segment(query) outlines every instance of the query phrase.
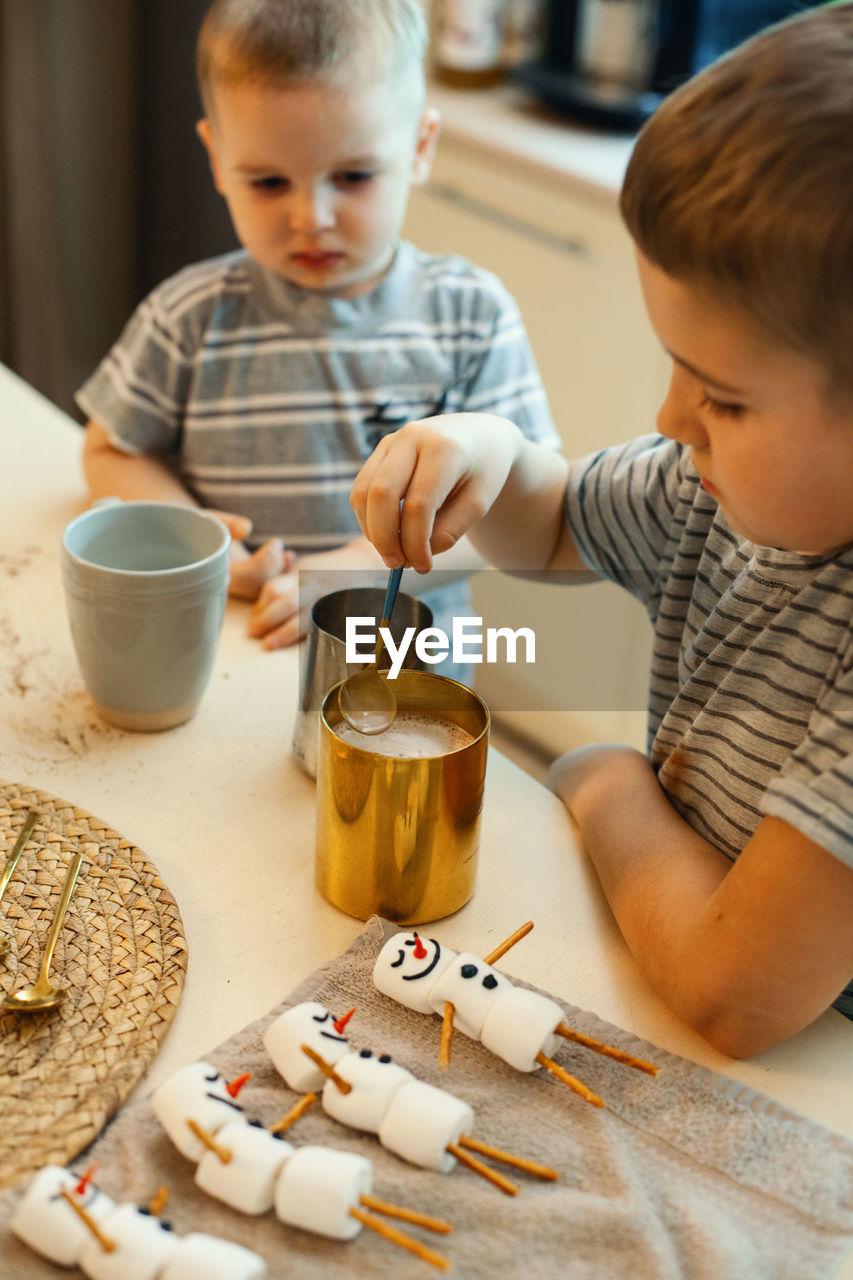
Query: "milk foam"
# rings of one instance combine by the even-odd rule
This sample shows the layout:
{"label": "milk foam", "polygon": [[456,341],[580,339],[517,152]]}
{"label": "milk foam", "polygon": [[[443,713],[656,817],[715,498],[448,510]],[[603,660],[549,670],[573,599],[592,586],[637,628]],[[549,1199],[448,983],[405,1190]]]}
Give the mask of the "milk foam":
{"label": "milk foam", "polygon": [[335,727],[335,733],[340,739],[365,751],[396,758],[426,758],[440,756],[462,749],[474,741],[474,736],[463,728],[449,721],[439,718],[412,712],[399,712],[390,727],[379,734],[371,735],[360,733],[344,721]]}

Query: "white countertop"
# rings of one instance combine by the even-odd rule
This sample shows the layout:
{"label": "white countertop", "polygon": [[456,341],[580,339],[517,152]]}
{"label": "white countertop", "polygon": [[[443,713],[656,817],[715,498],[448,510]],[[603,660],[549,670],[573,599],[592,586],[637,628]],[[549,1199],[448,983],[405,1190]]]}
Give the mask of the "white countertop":
{"label": "white countertop", "polygon": [[[314,784],[298,770],[289,752],[298,681],[297,652],[265,653],[245,636],[246,606],[230,604],[213,677],[195,719],[173,731],[149,735],[123,732],[99,722],[83,689],[65,622],[59,573],[59,537],[66,522],[84,505],[78,427],[0,365],[0,419],[3,435],[3,492],[0,507],[0,776],[49,791],[108,821],[146,853],[179,903],[189,943],[189,969],[181,1006],[140,1093],[267,1011],[318,965],[340,953],[363,926],[322,901],[313,888]],[[832,1010],[797,1036],[747,1063],[728,1060],[677,1021],[648,987],[627,951],[561,806],[544,788],[492,749],[488,769],[477,892],[470,904],[432,930],[452,947],[484,953],[528,918],[535,921],[535,930],[513,950],[508,970],[669,1050],[742,1081],[853,1137],[853,1026]],[[853,1260],[841,1273],[853,1277]]]}
{"label": "white countertop", "polygon": [[456,89],[431,82],[427,99],[440,110],[444,138],[478,148],[509,163],[518,171],[519,166],[539,175],[615,205],[634,140],[633,135],[613,134],[564,119],[547,109],[530,93],[516,86],[502,85],[487,89]]}

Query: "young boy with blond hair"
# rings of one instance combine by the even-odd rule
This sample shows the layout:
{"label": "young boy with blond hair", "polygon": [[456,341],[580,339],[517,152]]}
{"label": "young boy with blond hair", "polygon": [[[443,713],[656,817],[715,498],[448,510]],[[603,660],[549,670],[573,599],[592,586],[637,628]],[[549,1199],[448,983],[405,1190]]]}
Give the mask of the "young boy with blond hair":
{"label": "young boy with blond hair", "polygon": [[[555,446],[558,441],[517,308],[496,277],[455,256],[431,256],[398,239],[411,185],[427,181],[438,135],[438,113],[425,103],[424,54],[428,32],[419,0],[215,0],[202,23],[197,50],[198,81],[205,113],[197,129],[243,249],[184,269],[159,287],[140,305],[118,342],[77,396],[89,420],[83,461],[92,495],[194,502],[221,510],[235,538],[231,592],[255,600],[248,627],[269,649],[291,643],[305,632],[311,595],[340,586],[374,585],[383,578],[381,558],[360,534],[348,500],[352,481],[377,442],[410,418],[453,409],[493,410],[512,417],[530,437]],[[452,613],[469,613],[467,582],[461,579],[423,594],[445,629]],[[441,569],[471,568],[478,560],[467,550],[448,556]]]}
{"label": "young boy with blond hair", "polygon": [[673,362],[670,386],[653,434],[570,464],[526,441],[513,425],[476,414],[412,423],[376,448],[351,496],[362,528],[390,566],[405,560],[423,571],[466,531],[491,563],[522,571],[591,569],[641,597],[656,628],[649,698],[649,757],[621,746],[582,747],[555,762],[549,784],[568,806],[628,945],[653,986],[676,1013],[725,1053],[747,1057],[804,1027],[832,1004],[853,1018],[853,219],[853,4],[816,9],[768,29],[711,66],[665,100],[638,136],[620,197],[652,325]]}

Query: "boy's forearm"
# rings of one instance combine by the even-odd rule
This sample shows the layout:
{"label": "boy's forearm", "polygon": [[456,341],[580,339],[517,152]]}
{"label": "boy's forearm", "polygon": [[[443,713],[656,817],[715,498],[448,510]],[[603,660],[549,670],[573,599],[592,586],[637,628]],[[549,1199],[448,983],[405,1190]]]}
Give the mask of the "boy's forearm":
{"label": "boy's forearm", "polygon": [[125,454],[110,444],[104,429],[91,422],[88,427],[83,452],[83,469],[92,498],[115,496],[127,500],[150,500],[193,505],[197,505],[193,497],[164,463],[150,456]]}

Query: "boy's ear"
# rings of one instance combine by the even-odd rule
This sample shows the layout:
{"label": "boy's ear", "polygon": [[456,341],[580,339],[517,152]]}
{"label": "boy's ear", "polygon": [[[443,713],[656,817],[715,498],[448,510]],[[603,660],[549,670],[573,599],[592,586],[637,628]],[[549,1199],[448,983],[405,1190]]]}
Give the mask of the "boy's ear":
{"label": "boy's ear", "polygon": [[196,132],[207,153],[215,185],[220,194],[223,194],[220,177],[218,159],[211,124],[207,118],[201,118],[196,125]]}
{"label": "boy's ear", "polygon": [[434,159],[440,130],[440,114],[435,107],[426,107],[420,119],[417,132],[415,152],[413,160],[411,181],[415,185],[424,185],[428,180]]}

